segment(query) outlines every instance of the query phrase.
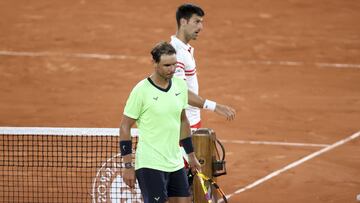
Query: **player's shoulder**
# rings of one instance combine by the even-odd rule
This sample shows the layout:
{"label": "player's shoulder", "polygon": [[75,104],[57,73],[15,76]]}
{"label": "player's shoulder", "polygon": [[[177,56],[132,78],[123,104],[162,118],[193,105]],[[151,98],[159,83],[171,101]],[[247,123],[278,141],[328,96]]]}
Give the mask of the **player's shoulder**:
{"label": "player's shoulder", "polygon": [[187,50],[185,49],[186,45],[184,43],[175,36],[171,36],[170,44],[175,48],[176,52],[181,52]]}
{"label": "player's shoulder", "polygon": [[185,80],[181,78],[177,77],[173,77],[172,80],[173,84],[177,85],[178,86],[187,88],[187,85]]}
{"label": "player's shoulder", "polygon": [[140,81],[134,86],[133,91],[139,91],[148,87],[148,79],[146,78]]}
{"label": "player's shoulder", "polygon": [[179,45],[179,41],[176,36],[174,36],[174,35],[170,37],[170,43],[174,48],[178,46]]}
{"label": "player's shoulder", "polygon": [[145,85],[148,79],[146,78],[141,80],[134,86],[136,87],[140,87]]}
{"label": "player's shoulder", "polygon": [[181,83],[185,83],[186,82],[182,79],[175,77],[173,77],[172,80],[172,82],[183,84]]}

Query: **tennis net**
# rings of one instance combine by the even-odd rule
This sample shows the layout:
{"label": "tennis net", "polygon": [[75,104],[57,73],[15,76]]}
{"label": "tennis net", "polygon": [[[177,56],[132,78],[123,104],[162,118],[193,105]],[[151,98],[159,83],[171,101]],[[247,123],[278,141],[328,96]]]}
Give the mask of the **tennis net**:
{"label": "tennis net", "polygon": [[[123,165],[119,152],[118,142],[119,140],[119,131],[115,128],[40,128],[0,127],[0,202],[91,202],[114,202],[119,203],[142,202],[140,191],[138,186],[132,190],[126,186],[121,177]],[[138,133],[136,129],[132,129],[133,146],[136,146]]]}

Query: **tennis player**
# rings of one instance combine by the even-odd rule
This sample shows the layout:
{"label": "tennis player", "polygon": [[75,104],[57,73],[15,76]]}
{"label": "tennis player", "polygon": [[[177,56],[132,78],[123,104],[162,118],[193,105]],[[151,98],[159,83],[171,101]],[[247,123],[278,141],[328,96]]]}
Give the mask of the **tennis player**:
{"label": "tennis player", "polygon": [[[186,116],[185,109],[188,105],[188,87],[183,79],[173,77],[177,64],[176,52],[172,45],[166,42],[161,42],[155,46],[151,52],[153,60],[154,72],[148,77],[139,82],[132,90],[125,106],[120,128],[120,149],[125,165],[123,176],[124,181],[129,187],[134,188],[135,182],[135,176],[138,181],[144,201],[146,203],[160,202],[181,203],[190,203],[189,186],[182,156],[179,145],[179,140],[184,148],[189,158],[189,164],[192,170],[200,170],[200,165],[195,155],[190,135],[190,128],[188,120]],[[140,134],[135,155],[135,167],[132,166],[132,150],[130,130],[136,122]]]}
{"label": "tennis player", "polygon": [[192,129],[196,129],[201,127],[200,108],[211,110],[223,116],[228,120],[232,120],[235,118],[236,112],[233,108],[207,99],[204,99],[198,95],[199,93],[199,87],[197,75],[197,69],[194,56],[194,48],[188,43],[192,40],[196,40],[203,28],[203,17],[205,14],[202,8],[193,4],[186,3],[178,7],[176,12],[177,30],[176,35],[171,36],[171,42],[177,53],[177,59],[175,76],[186,80],[189,91],[189,102],[190,106],[185,110]]}

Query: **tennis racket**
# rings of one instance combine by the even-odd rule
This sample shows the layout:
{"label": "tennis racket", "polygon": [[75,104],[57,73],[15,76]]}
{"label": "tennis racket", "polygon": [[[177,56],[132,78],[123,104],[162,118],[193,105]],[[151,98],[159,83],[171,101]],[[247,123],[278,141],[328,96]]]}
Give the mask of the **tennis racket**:
{"label": "tennis racket", "polygon": [[214,180],[208,177],[204,174],[198,171],[196,171],[195,175],[198,177],[200,184],[205,196],[205,200],[206,199],[208,203],[213,203],[212,198],[212,196],[208,188],[209,188],[210,185],[212,189],[213,187],[218,194],[223,200],[224,203],[228,203],[227,199],[224,192],[222,190]]}

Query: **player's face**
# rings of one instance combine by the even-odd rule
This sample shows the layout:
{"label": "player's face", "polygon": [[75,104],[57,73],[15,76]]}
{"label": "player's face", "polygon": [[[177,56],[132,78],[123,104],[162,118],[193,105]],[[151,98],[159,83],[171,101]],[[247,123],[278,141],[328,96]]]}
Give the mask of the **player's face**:
{"label": "player's face", "polygon": [[203,28],[203,18],[195,14],[193,14],[191,18],[188,20],[186,25],[185,26],[185,32],[188,37],[188,39],[195,40],[196,40],[200,32]]}
{"label": "player's face", "polygon": [[159,63],[156,63],[156,71],[159,76],[165,80],[170,80],[173,76],[175,72],[177,59],[175,54],[171,55],[161,55]]}

